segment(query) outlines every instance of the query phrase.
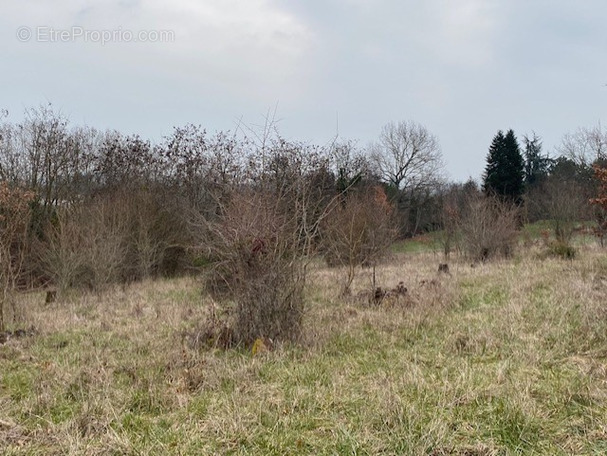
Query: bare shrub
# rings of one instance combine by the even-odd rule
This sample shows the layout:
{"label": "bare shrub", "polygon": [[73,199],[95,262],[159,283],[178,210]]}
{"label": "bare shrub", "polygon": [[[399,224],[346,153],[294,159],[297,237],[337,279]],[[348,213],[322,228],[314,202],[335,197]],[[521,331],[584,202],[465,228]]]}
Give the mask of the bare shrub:
{"label": "bare shrub", "polygon": [[4,331],[8,312],[12,311],[13,320],[17,315],[17,310],[15,306],[15,293],[18,288],[22,274],[27,244],[27,236],[31,212],[30,204],[34,197],[34,193],[17,188],[12,188],[5,182],[1,182],[0,187],[0,306],[0,331]]}
{"label": "bare shrub", "polygon": [[307,267],[316,248],[320,224],[334,204],[323,192],[327,162],[317,149],[269,136],[272,132],[264,132],[257,147],[248,157],[248,166],[228,189],[222,189],[214,194],[214,213],[196,209],[194,228],[194,234],[200,237],[199,250],[207,263],[206,287],[224,313],[216,324],[223,334],[229,334],[233,345],[251,344],[258,338],[295,341],[299,338],[304,309],[304,289]]}
{"label": "bare shrub", "polygon": [[460,221],[460,211],[452,194],[448,194],[444,199],[441,212],[441,218],[442,230],[439,231],[437,235],[437,240],[442,247],[444,256],[446,259],[450,257],[451,252],[455,245],[457,240],[458,228]]}
{"label": "bare shrub", "polygon": [[448,259],[452,251],[458,246],[459,226],[461,222],[461,217],[470,199],[474,197],[478,197],[482,194],[474,181],[470,180],[464,184],[452,184],[446,187],[441,199],[440,223],[441,229],[436,232],[436,240],[442,248],[445,259]]}
{"label": "bare shrub", "polygon": [[396,231],[393,227],[393,210],[381,186],[373,186],[350,192],[341,202],[336,205],[321,226],[322,251],[329,266],[342,266],[346,268],[346,276],[342,291],[342,295],[348,295],[355,275],[356,269],[361,266],[369,266],[373,265],[384,256],[396,236]]}
{"label": "bare shrub", "polygon": [[519,214],[518,208],[497,198],[478,195],[471,195],[468,199],[460,219],[459,228],[460,235],[459,240],[461,250],[470,258],[477,261],[484,261],[497,256],[510,256],[513,252],[516,243]]}
{"label": "bare shrub", "polygon": [[595,177],[599,183],[597,196],[589,201],[596,207],[597,213],[596,211],[597,223],[596,234],[599,239],[601,246],[604,246],[604,242],[607,232],[607,167],[603,167],[596,164],[594,167]]}
{"label": "bare shrub", "polygon": [[567,259],[572,259],[576,257],[577,251],[570,243],[562,241],[557,239],[558,240],[549,240],[546,244],[549,254],[562,258]]}
{"label": "bare shrub", "polygon": [[93,275],[93,287],[98,288],[116,282],[120,277],[121,266],[124,262],[126,253],[125,246],[125,238],[127,234],[127,228],[124,215],[119,205],[110,198],[102,198],[84,209],[84,219],[80,221],[84,230],[84,235],[82,249],[85,255],[87,264]]}
{"label": "bare shrub", "polygon": [[219,220],[205,223],[205,236],[203,248],[213,265],[206,275],[207,289],[215,299],[226,305],[232,342],[236,344],[249,344],[260,337],[275,339],[295,339],[300,330],[304,307],[303,291],[305,275],[305,265],[301,257],[301,245],[296,220],[285,215],[274,198],[257,192],[245,192],[226,205],[224,214]]}
{"label": "bare shrub", "polygon": [[47,227],[45,242],[37,242],[36,245],[41,267],[51,283],[59,289],[60,293],[75,285],[78,276],[84,268],[86,263],[85,258],[81,251],[82,241],[84,234],[79,221],[81,217],[81,208],[61,208],[56,212],[54,221]]}
{"label": "bare shrub", "polygon": [[57,211],[56,218],[47,231],[47,241],[41,249],[40,258],[44,268],[53,283],[63,290],[72,287],[98,290],[107,285],[118,281],[125,263],[128,228],[124,214],[112,198],[100,197],[92,201],[63,208]]}
{"label": "bare shrub", "polygon": [[116,202],[121,208],[126,219],[127,238],[126,242],[127,254],[122,273],[125,280],[143,279],[160,275],[174,275],[175,270],[179,268],[179,264],[183,259],[185,247],[189,242],[187,219],[177,199],[170,196],[161,187],[153,189],[146,188],[128,189],[123,189],[117,192],[115,196]]}
{"label": "bare shrub", "polygon": [[589,208],[588,201],[580,184],[572,179],[564,179],[558,176],[550,176],[543,185],[541,197],[539,199],[539,205],[547,216],[551,221],[553,226],[554,235],[558,243],[565,247],[570,246],[572,237],[576,227],[580,220],[586,218],[589,214]]}
{"label": "bare shrub", "polygon": [[44,239],[37,242],[38,258],[45,276],[61,291],[74,287],[79,288],[100,289],[109,284],[142,279],[169,272],[177,268],[169,264],[181,261],[188,231],[186,217],[183,213],[179,214],[179,206],[158,191],[153,194],[149,189],[123,188],[109,191],[57,209],[52,222],[47,225]]}

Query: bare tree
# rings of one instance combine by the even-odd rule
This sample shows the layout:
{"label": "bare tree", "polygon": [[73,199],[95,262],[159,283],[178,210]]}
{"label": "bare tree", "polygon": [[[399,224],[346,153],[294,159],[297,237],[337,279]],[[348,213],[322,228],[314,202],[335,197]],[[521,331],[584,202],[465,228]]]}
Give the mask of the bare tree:
{"label": "bare tree", "polygon": [[35,233],[40,235],[43,228],[52,217],[53,213],[59,205],[74,201],[82,187],[88,185],[91,168],[91,161],[90,147],[96,132],[87,128],[72,129],[66,117],[54,110],[51,105],[45,105],[35,109],[26,110],[24,120],[16,125],[3,125],[0,142],[0,178],[12,184],[29,189],[36,194],[33,202],[32,225]]}
{"label": "bare tree", "polygon": [[372,145],[370,149],[370,161],[374,173],[381,180],[387,184],[388,197],[394,205],[398,215],[397,219],[401,235],[409,235],[417,233],[427,221],[425,219],[429,208],[435,200],[436,190],[439,186],[441,181],[442,157],[438,139],[423,126],[411,121],[406,122],[390,123],[384,126],[378,142]]}
{"label": "bare tree", "polygon": [[207,218],[217,214],[219,207],[231,191],[242,178],[243,162],[247,154],[245,148],[247,141],[238,141],[234,135],[220,132],[213,136],[208,135],[206,131],[195,125],[189,124],[182,127],[175,128],[172,134],[165,138],[161,153],[162,166],[166,183],[171,186],[182,196],[189,206],[199,211],[205,211]]}
{"label": "bare tree", "polygon": [[442,158],[440,146],[437,138],[431,133],[424,126],[411,121],[404,121],[397,123],[389,123],[383,127],[379,141],[371,147],[371,160],[383,180],[397,189],[406,191],[431,186],[436,180],[442,167]]}
{"label": "bare tree", "polygon": [[117,132],[112,132],[105,135],[99,147],[95,161],[94,173],[99,186],[107,188],[130,187],[149,184],[159,175],[160,161],[152,144],[138,136],[124,136]]}
{"label": "bare tree", "polygon": [[577,165],[585,168],[589,167],[598,160],[603,160],[607,159],[607,132],[600,124],[591,128],[579,128],[575,133],[565,135],[561,145],[558,149],[561,154],[574,161]]}
{"label": "bare tree", "polygon": [[70,156],[74,150],[68,130],[68,122],[66,118],[52,110],[52,106],[43,106],[43,107],[26,111],[26,121],[18,126],[19,132],[20,148],[27,158],[28,167],[26,177],[30,188],[35,191],[40,199],[40,203],[45,212],[59,201],[65,194],[61,191],[67,180],[64,174],[68,172],[73,162]]}

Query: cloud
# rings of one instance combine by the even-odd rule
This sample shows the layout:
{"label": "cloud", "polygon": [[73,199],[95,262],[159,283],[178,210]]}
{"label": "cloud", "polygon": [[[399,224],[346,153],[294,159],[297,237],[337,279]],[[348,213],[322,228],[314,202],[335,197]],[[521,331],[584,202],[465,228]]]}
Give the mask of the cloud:
{"label": "cloud", "polygon": [[295,16],[268,0],[251,0],[243,1],[231,0],[211,1],[181,0],[166,8],[166,2],[155,1],[146,13],[153,18],[161,17],[160,25],[175,30],[176,42],[170,47],[168,60],[185,72],[191,72],[185,79],[198,78],[207,82],[218,81],[219,85],[244,98],[275,101],[276,97],[297,97],[306,80],[305,61],[314,44],[314,34]]}
{"label": "cloud", "polygon": [[[52,52],[59,54],[69,53],[84,61],[95,60],[98,64],[115,65],[123,69],[131,67],[147,68],[148,72],[170,75],[181,81],[198,82],[214,91],[220,89],[238,96],[276,100],[275,96],[297,96],[299,92],[288,87],[302,87],[305,83],[305,58],[314,44],[314,35],[298,17],[281,7],[278,0],[177,0],[169,3],[163,0],[108,0],[100,2],[71,0],[39,1],[25,0],[22,10],[11,6],[3,9],[4,23],[10,22],[13,30],[22,25],[33,28],[41,26],[65,29],[76,26],[91,30],[112,30],[143,31],[166,30],[174,32],[175,40],[168,43],[109,43],[103,49],[93,43],[80,42],[54,45]],[[37,43],[30,43],[29,52]]]}
{"label": "cloud", "polygon": [[430,33],[435,36],[431,41],[436,51],[447,63],[462,66],[480,66],[490,64],[495,56],[495,47],[500,26],[499,14],[505,14],[498,9],[498,2],[491,0],[459,0],[455,2],[448,0],[431,2],[433,19],[428,25],[435,23],[435,27],[429,26]]}
{"label": "cloud", "polygon": [[[310,33],[296,17],[283,10],[274,2],[267,0],[209,0],[205,1],[193,0],[182,0],[174,2],[167,6],[167,2],[156,0],[146,4],[145,14],[156,23],[165,23],[177,29],[188,47],[195,47],[202,51],[209,50],[224,52],[239,50],[244,54],[252,49],[256,52],[269,53],[272,57],[298,56],[305,52],[310,39]],[[195,41],[200,38],[204,41]]]}

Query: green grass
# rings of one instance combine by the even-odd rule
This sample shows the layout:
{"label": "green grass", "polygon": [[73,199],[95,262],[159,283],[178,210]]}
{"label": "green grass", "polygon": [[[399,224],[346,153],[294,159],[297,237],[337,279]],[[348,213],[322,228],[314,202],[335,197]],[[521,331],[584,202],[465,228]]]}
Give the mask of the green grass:
{"label": "green grass", "polygon": [[[442,230],[438,230],[395,242],[392,246],[391,251],[396,254],[403,253],[412,254],[432,252],[442,252],[441,238],[443,234]],[[542,220],[540,221],[524,225],[521,231],[520,236],[521,240],[539,240],[543,238],[544,233],[548,233],[549,237],[553,239],[554,225],[552,220]],[[596,237],[589,234],[575,234],[573,241],[574,246],[582,246],[596,243]],[[580,222],[575,226],[580,229],[596,227],[596,222]]]}
{"label": "green grass", "polygon": [[542,236],[542,232],[547,232],[552,233],[554,229],[552,220],[542,220],[534,223],[525,224],[523,228],[523,234],[528,236],[532,239],[540,239]]}
{"label": "green grass", "polygon": [[[550,238],[554,238],[554,220],[542,220],[537,222],[525,225],[522,230],[522,237],[535,240],[543,238],[545,232]],[[584,245],[596,242],[596,237],[591,234],[581,234],[575,233],[573,243],[577,245]],[[575,228],[579,230],[586,230],[596,228],[596,222],[590,221],[581,221],[575,224]]]}
{"label": "green grass", "polygon": [[393,253],[419,253],[437,251],[441,249],[440,241],[441,231],[437,231],[415,236],[415,237],[399,241],[393,244],[391,249]]}
{"label": "green grass", "polygon": [[[433,455],[604,454],[607,450],[607,373],[607,324],[604,301],[607,290],[605,253],[587,246],[572,262],[551,258],[540,261],[534,252],[521,252],[516,261],[502,261],[474,267],[462,260],[451,262],[451,277],[437,277],[434,254],[396,255],[392,264],[377,269],[377,281],[386,288],[404,280],[410,292],[409,301],[374,308],[338,299],[340,271],[316,265],[310,276],[311,294],[301,344],[278,344],[274,351],[254,357],[248,347],[235,350],[195,350],[186,343],[182,334],[202,321],[210,303],[198,290],[198,282],[184,279],[137,284],[126,290],[45,306],[41,295],[26,295],[29,321],[40,333],[0,345],[0,446],[3,454],[188,454]],[[360,273],[354,291],[365,288],[369,272]]]}

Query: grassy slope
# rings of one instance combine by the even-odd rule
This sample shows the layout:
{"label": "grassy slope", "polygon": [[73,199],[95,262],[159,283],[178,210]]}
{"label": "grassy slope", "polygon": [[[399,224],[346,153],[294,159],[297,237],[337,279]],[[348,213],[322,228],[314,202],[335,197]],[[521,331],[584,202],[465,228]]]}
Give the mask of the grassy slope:
{"label": "grassy slope", "polygon": [[[273,352],[254,357],[247,351],[200,351],[191,348],[186,336],[208,307],[192,280],[159,281],[43,307],[41,295],[25,296],[26,313],[40,334],[0,345],[0,448],[7,454],[446,454],[475,455],[508,454],[606,454],[607,446],[607,260],[604,253],[588,246],[575,261],[550,259],[539,261],[532,250],[513,260],[475,267],[463,262],[451,263],[452,276],[421,284],[434,277],[440,257],[432,254],[396,255],[391,264],[378,268],[378,282],[389,287],[403,280],[412,295],[404,302],[375,308],[335,299],[339,289],[339,271],[317,268],[312,273],[304,343],[299,346],[280,346]],[[356,285],[360,290],[369,283],[368,272],[362,272]]]}

